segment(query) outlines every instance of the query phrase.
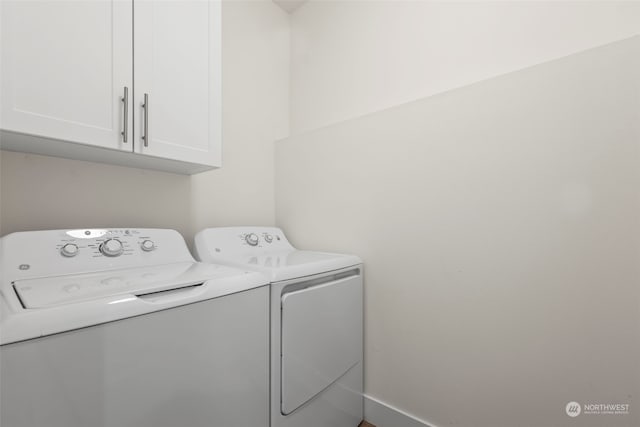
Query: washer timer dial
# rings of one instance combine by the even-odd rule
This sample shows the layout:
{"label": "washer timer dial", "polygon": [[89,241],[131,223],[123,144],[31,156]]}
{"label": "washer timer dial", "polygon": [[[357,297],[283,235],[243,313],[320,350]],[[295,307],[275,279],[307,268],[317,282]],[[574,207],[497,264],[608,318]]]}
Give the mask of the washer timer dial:
{"label": "washer timer dial", "polygon": [[110,257],[115,257],[119,256],[123,253],[124,249],[122,244],[123,243],[116,239],[109,239],[105,241],[100,245],[100,252],[104,255]]}

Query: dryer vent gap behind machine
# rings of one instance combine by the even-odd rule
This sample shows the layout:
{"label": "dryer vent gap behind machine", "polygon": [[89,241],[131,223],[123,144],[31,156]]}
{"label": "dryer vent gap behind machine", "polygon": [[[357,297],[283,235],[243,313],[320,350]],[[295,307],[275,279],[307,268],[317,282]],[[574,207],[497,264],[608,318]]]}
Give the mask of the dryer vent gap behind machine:
{"label": "dryer vent gap behind machine", "polygon": [[268,227],[207,228],[196,235],[195,246],[197,255],[202,261],[232,266],[264,273],[271,282],[271,427],[357,427],[363,418],[363,385],[362,262],[357,256],[297,250],[288,241],[280,229]]}

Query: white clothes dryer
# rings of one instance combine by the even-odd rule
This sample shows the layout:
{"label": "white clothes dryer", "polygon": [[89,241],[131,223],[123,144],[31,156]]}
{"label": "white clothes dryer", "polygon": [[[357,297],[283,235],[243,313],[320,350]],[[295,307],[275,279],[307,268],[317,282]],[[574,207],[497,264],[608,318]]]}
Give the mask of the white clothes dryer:
{"label": "white clothes dryer", "polygon": [[150,229],[84,229],[23,232],[10,234],[0,239],[0,424],[4,427],[212,427],[267,427],[269,423],[268,331],[268,281],[260,274],[217,265],[195,262],[180,234],[172,230]]}
{"label": "white clothes dryer", "polygon": [[202,261],[228,265],[264,273],[271,283],[271,427],[357,427],[363,418],[363,298],[362,262],[357,256],[297,250],[293,247],[280,229],[271,227],[230,227],[205,229],[196,235],[195,246],[197,257]]}

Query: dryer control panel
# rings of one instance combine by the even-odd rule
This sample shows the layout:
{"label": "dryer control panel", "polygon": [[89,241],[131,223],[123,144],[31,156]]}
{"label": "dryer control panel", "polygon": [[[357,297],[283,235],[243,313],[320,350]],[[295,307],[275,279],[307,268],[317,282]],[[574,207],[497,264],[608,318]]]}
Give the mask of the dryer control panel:
{"label": "dryer control panel", "polygon": [[281,230],[276,228],[269,228],[267,229],[243,229],[236,235],[241,245],[246,245],[254,247],[263,247],[269,249],[275,248],[276,249],[280,248],[284,249],[290,246]]}
{"label": "dryer control panel", "polygon": [[249,267],[254,266],[261,266],[278,267],[281,263],[276,262],[280,258],[297,250],[289,242],[281,229],[274,227],[249,227],[233,227],[211,228],[203,230],[195,236],[195,250],[201,260],[209,262],[223,262],[227,260],[233,264],[245,264]]}
{"label": "dryer control panel", "polygon": [[209,242],[215,242],[215,247],[211,248],[216,253],[222,253],[228,256],[235,254],[260,253],[270,253],[295,250],[287,239],[281,229],[274,227],[223,227],[221,228],[212,228],[204,230],[196,235],[196,241],[201,240]]}

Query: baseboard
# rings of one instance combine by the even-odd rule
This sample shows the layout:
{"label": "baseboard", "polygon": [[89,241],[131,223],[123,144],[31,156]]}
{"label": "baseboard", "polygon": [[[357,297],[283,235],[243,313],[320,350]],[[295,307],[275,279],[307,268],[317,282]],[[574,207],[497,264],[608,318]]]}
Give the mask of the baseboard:
{"label": "baseboard", "polygon": [[364,410],[365,420],[377,427],[437,427],[426,422],[412,415],[370,396],[364,395]]}

